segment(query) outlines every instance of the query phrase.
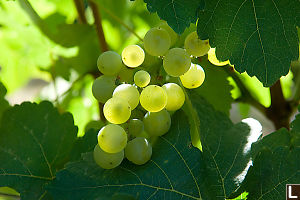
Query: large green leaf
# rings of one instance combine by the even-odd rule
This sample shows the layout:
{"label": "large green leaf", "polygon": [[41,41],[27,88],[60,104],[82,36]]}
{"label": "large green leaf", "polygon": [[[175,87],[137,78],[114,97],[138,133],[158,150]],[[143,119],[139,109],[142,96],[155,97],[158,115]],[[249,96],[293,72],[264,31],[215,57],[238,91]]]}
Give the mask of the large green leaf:
{"label": "large green leaf", "polygon": [[283,75],[287,74],[292,60],[297,60],[299,56],[299,41],[297,33],[296,22],[299,27],[299,21],[300,5],[299,0],[276,0],[266,0],[262,1],[258,0],[206,0],[205,9],[199,12],[199,18],[197,26],[199,36],[203,39],[209,39],[211,47],[217,47],[216,51],[217,57],[221,60],[225,60],[229,59],[237,71],[242,72],[246,71],[251,76],[255,76],[266,86],[270,86]]}
{"label": "large green leaf", "polygon": [[0,125],[0,186],[8,186],[15,189],[21,194],[21,198],[25,200],[40,199],[50,199],[44,188],[45,184],[49,183],[55,176],[56,171],[62,168],[71,150],[73,144],[76,138],[77,128],[74,124],[72,115],[68,113],[60,115],[50,102],[42,102],[39,104],[29,103],[27,102],[20,105],[15,106],[5,112]]}
{"label": "large green leaf", "polygon": [[231,94],[232,87],[227,79],[228,78],[228,74],[220,67],[215,66],[208,61],[207,57],[203,57],[199,63],[203,68],[205,72],[205,80],[203,84],[199,88],[195,89],[196,92],[203,97],[211,104],[213,105],[215,109],[223,112],[229,115],[229,111],[231,107],[231,104],[233,101]]}
{"label": "large green leaf", "polygon": [[5,95],[7,91],[5,87],[2,83],[1,81],[0,84],[0,122],[2,117],[3,112],[9,108],[10,106],[6,99],[5,100]]}
{"label": "large green leaf", "polygon": [[150,198],[157,199],[199,199],[200,194],[199,185],[201,182],[200,176],[201,154],[200,150],[190,145],[189,128],[186,117],[181,110],[174,115],[171,129],[168,134],[158,139],[153,147],[153,153],[152,158],[146,165],[139,166],[129,163],[126,159],[121,166],[111,170],[105,170],[96,165],[93,159],[92,153],[88,153],[84,155],[83,160],[68,164],[65,169],[57,173],[56,180],[47,188],[56,200],[77,199],[99,199],[106,195],[111,195],[117,193],[131,194],[137,198],[144,199]]}
{"label": "large green leaf", "polygon": [[186,28],[190,26],[191,23],[196,23],[197,17],[197,12],[204,7],[204,1],[202,0],[188,0],[190,1],[182,0],[144,0],[147,5],[148,10],[151,12],[157,12],[161,19],[166,20],[171,27],[179,34],[183,33]]}
{"label": "large green leaf", "polygon": [[244,123],[233,124],[227,116],[223,113],[214,111],[214,110],[203,98],[199,98],[198,94],[192,93],[190,96],[194,106],[198,113],[200,121],[200,135],[205,165],[205,169],[203,170],[205,173],[203,183],[200,188],[203,199],[220,200],[228,197],[239,188],[239,184],[243,179],[243,171],[247,169],[247,165],[250,160],[250,151],[251,139],[253,140],[259,136],[260,132],[251,131],[248,125]]}

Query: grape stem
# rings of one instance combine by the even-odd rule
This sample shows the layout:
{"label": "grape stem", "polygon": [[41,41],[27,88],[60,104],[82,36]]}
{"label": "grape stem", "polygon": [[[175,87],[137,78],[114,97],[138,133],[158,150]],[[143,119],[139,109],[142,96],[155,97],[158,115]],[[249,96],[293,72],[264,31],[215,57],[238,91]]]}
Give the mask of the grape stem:
{"label": "grape stem", "polygon": [[86,19],[84,6],[82,0],[74,0],[74,4],[75,4],[78,15],[78,19],[80,23],[85,24],[87,24],[87,19]]}

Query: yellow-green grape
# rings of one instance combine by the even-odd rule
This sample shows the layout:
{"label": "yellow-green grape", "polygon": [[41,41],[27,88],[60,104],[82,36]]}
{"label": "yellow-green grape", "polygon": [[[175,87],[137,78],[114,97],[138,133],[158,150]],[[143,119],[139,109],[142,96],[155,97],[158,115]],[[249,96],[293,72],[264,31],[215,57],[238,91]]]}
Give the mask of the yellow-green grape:
{"label": "yellow-green grape", "polygon": [[101,168],[106,169],[111,169],[116,167],[119,166],[124,158],[124,150],[121,151],[116,153],[108,153],[104,151],[100,148],[98,144],[97,144],[94,149],[93,156],[94,156],[94,160]]}
{"label": "yellow-green grape", "polygon": [[134,80],[135,84],[139,87],[146,87],[150,82],[151,78],[150,74],[147,71],[141,70],[137,72],[136,72],[134,76]]}
{"label": "yellow-green grape", "polygon": [[202,56],[206,54],[207,54],[210,49],[209,41],[207,40],[203,40],[199,39],[199,38],[196,31],[195,31],[191,33],[186,37],[184,44],[184,46],[187,52],[188,53],[193,56],[198,57]]}
{"label": "yellow-green grape", "polygon": [[175,111],[181,108],[185,101],[185,95],[181,87],[178,85],[174,83],[168,83],[166,84],[165,84],[161,87],[166,91],[167,95],[167,100],[168,98],[167,104],[165,108],[169,111]]}
{"label": "yellow-green grape", "polygon": [[159,26],[159,28],[161,28],[167,31],[170,37],[171,41],[171,46],[175,44],[175,43],[178,39],[179,37],[177,33],[166,23],[168,22],[163,21],[165,22],[162,22]]}
{"label": "yellow-green grape", "polygon": [[122,65],[122,60],[120,55],[117,53],[113,51],[106,51],[100,55],[97,61],[97,64],[99,71],[105,75],[115,75],[120,71],[123,64]]}
{"label": "yellow-green grape", "polygon": [[127,101],[129,104],[131,108],[131,110],[135,109],[136,107],[139,103],[139,96],[140,96],[139,92],[136,87],[130,84],[121,84],[115,89],[113,93],[113,97],[116,97],[121,98]]}
{"label": "yellow-green grape", "polygon": [[94,80],[92,87],[92,91],[93,95],[99,102],[104,103],[112,96],[113,92],[116,87],[115,83],[116,79],[117,78],[113,76],[103,75]]}
{"label": "yellow-green grape", "polygon": [[144,127],[147,133],[151,136],[161,136],[168,132],[170,128],[171,124],[171,119],[170,115],[166,109],[163,110],[159,112],[147,112],[143,119],[144,125]]}
{"label": "yellow-green grape", "polygon": [[143,108],[148,111],[153,112],[158,112],[162,110],[166,106],[167,102],[167,95],[165,91],[160,86],[154,85],[150,85],[143,89],[143,90],[141,93],[140,98],[140,102]]}
{"label": "yellow-green grape", "polygon": [[132,119],[129,121],[128,130],[129,134],[136,137],[140,136],[143,133],[144,129],[144,125],[142,121],[138,119]]}
{"label": "yellow-green grape", "polygon": [[215,53],[215,48],[211,48],[208,52],[208,60],[213,64],[219,66],[224,66],[228,64],[229,64],[229,60],[225,61],[222,61],[224,62],[218,60]]}
{"label": "yellow-green grape", "polygon": [[98,143],[101,149],[108,153],[116,153],[121,151],[126,147],[127,141],[127,135],[125,131],[121,126],[114,124],[110,124],[105,126],[99,131],[97,138],[98,138]]}
{"label": "yellow-green grape", "polygon": [[145,164],[146,162],[150,160],[152,153],[152,147],[151,145],[146,138],[140,137],[138,137],[134,139],[130,141],[129,141],[125,149],[125,157],[134,164],[141,165]]}
{"label": "yellow-green grape", "polygon": [[180,79],[184,87],[190,89],[196,88],[200,86],[201,86],[204,81],[205,77],[205,73],[203,69],[200,65],[194,64],[192,64],[190,68],[184,75],[180,76]]}
{"label": "yellow-green grape", "polygon": [[103,111],[105,117],[110,123],[117,124],[121,124],[127,121],[129,118],[131,114],[131,108],[128,102],[122,98],[114,97],[110,99],[104,104]]}
{"label": "yellow-green grape", "polygon": [[151,28],[146,34],[144,38],[144,49],[145,47],[146,52],[153,56],[161,56],[165,54],[170,47],[171,45],[171,40],[169,35],[167,31],[163,29],[159,28]]}
{"label": "yellow-green grape", "polygon": [[145,56],[144,50],[139,46],[137,45],[128,45],[122,52],[122,59],[125,65],[129,67],[134,68],[139,66],[144,62]]}
{"label": "yellow-green grape", "polygon": [[184,49],[180,48],[173,48],[168,51],[163,60],[163,66],[165,70],[170,76],[177,77],[184,74],[186,72],[187,72],[191,64],[191,59],[187,52]]}

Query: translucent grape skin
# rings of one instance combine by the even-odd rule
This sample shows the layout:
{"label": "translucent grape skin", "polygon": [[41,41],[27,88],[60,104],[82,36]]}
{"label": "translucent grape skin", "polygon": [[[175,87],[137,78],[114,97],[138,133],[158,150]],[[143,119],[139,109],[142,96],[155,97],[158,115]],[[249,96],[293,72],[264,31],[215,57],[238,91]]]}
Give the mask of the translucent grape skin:
{"label": "translucent grape skin", "polygon": [[114,97],[110,99],[104,104],[103,111],[105,117],[110,123],[117,124],[121,124],[127,121],[129,118],[131,114],[131,108],[128,102],[127,101],[117,97]]}
{"label": "translucent grape skin", "polygon": [[103,75],[94,80],[92,87],[92,91],[93,95],[99,102],[104,103],[112,96],[113,92],[116,87],[115,83],[116,79],[116,77],[114,76]]}
{"label": "translucent grape skin", "polygon": [[144,127],[147,133],[151,136],[161,136],[168,132],[170,128],[171,124],[171,119],[170,115],[167,110],[163,109],[162,111],[158,112],[147,112],[143,119],[144,125]]}
{"label": "translucent grape skin", "polygon": [[192,32],[186,37],[184,44],[184,46],[187,52],[188,53],[193,56],[198,57],[203,56],[208,53],[208,52],[210,48],[209,41],[207,40],[203,40],[199,39],[199,38],[196,31]]}
{"label": "translucent grape skin", "polygon": [[121,151],[116,153],[108,153],[104,151],[100,148],[98,144],[97,144],[94,149],[93,155],[94,159],[94,160],[101,168],[106,169],[112,169],[120,165],[122,161],[124,158],[124,150]]}
{"label": "translucent grape skin", "polygon": [[167,95],[165,91],[160,86],[154,85],[150,85],[143,89],[143,90],[141,93],[140,98],[140,102],[143,108],[148,111],[153,112],[158,112],[162,110],[166,106],[167,102]]}
{"label": "translucent grape skin", "polygon": [[191,59],[187,52],[184,49],[180,48],[173,48],[168,51],[163,60],[163,66],[165,70],[169,75],[174,77],[178,77],[182,75],[186,72],[187,72],[191,64]]}
{"label": "translucent grape skin", "polygon": [[117,53],[113,51],[106,51],[100,55],[97,61],[97,64],[99,71],[105,75],[115,75],[120,71],[123,64],[122,65],[122,60],[120,55]]}
{"label": "translucent grape skin", "polygon": [[130,84],[122,84],[115,88],[115,89],[113,93],[113,97],[116,97],[121,98],[127,101],[129,104],[131,108],[131,110],[135,109],[139,103],[139,96],[140,96],[139,92],[136,87]]}
{"label": "translucent grape skin", "polygon": [[171,41],[171,46],[175,44],[179,37],[177,33],[166,23],[168,22],[163,21],[159,26],[159,28],[161,28],[167,31],[170,37]]}
{"label": "translucent grape skin", "polygon": [[122,54],[122,59],[125,65],[129,67],[134,68],[140,66],[144,61],[145,57],[145,53],[143,49],[140,46],[136,45],[130,45],[123,49]]}
{"label": "translucent grape skin", "polygon": [[167,104],[165,108],[169,111],[175,111],[181,108],[185,101],[185,95],[181,87],[178,85],[174,83],[168,83],[166,84],[165,84],[161,87],[166,91],[167,95],[167,100],[168,98]]}
{"label": "translucent grape skin", "polygon": [[153,56],[163,56],[171,46],[171,40],[169,35],[167,31],[163,29],[159,28],[153,28],[149,30],[144,37],[144,47],[147,53],[148,53]]}
{"label": "translucent grape skin", "polygon": [[134,76],[134,80],[135,84],[139,87],[146,87],[150,82],[151,78],[150,74],[146,71],[142,70],[138,71],[137,71]]}
{"label": "translucent grape skin", "polygon": [[180,76],[180,81],[181,79],[182,85],[186,88],[191,89],[196,88],[200,86],[201,86],[205,79],[205,73],[203,69],[200,65],[194,64],[192,64],[189,70],[184,75]]}
{"label": "translucent grape skin", "polygon": [[131,119],[129,122],[128,129],[128,133],[132,136],[137,137],[143,134],[144,129],[144,125],[142,121],[138,119]]}
{"label": "translucent grape skin", "polygon": [[151,145],[146,138],[140,137],[138,137],[134,139],[130,141],[129,141],[125,149],[125,157],[134,164],[141,165],[145,164],[146,162],[150,160],[152,153],[152,147]]}
{"label": "translucent grape skin", "polygon": [[126,147],[127,141],[127,135],[125,131],[121,126],[114,124],[109,124],[105,126],[99,131],[97,138],[98,138],[98,143],[101,149],[106,152],[109,153],[116,153],[121,151]]}

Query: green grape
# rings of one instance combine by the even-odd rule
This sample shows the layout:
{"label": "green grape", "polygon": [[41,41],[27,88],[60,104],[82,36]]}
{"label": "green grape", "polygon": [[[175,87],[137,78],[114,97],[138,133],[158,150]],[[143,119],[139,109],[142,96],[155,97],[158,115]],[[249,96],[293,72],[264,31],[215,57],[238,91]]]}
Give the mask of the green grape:
{"label": "green grape", "polygon": [[146,87],[150,82],[151,77],[149,73],[147,71],[141,70],[137,72],[136,72],[134,76],[134,80],[135,84],[139,87]]}
{"label": "green grape", "polygon": [[133,79],[134,71],[136,71],[132,68],[129,68],[123,65],[120,71],[117,76],[117,78],[121,84],[123,82],[128,83],[133,83]]}
{"label": "green grape", "polygon": [[103,149],[105,152],[110,153],[116,153],[121,151],[126,147],[127,141],[127,135],[125,131],[121,126],[114,124],[109,124],[105,126],[99,131],[97,138],[98,138],[98,143],[102,150]]}
{"label": "green grape", "polygon": [[159,28],[151,28],[146,34],[144,38],[144,47],[147,52],[148,53],[153,56],[161,56],[165,54],[170,47],[171,45],[171,40],[169,35],[167,31],[163,29]]}
{"label": "green grape", "polygon": [[124,150],[121,151],[116,153],[108,153],[104,151],[100,148],[98,144],[97,144],[94,149],[93,155],[94,157],[95,162],[102,168],[105,169],[111,169],[116,167],[119,166],[124,158]]}
{"label": "green grape", "polygon": [[114,97],[110,99],[104,104],[103,111],[105,117],[110,123],[117,124],[121,124],[127,121],[129,118],[131,114],[131,108],[128,102],[123,100],[122,98]]}
{"label": "green grape", "polygon": [[103,121],[91,120],[93,121],[88,122],[85,127],[85,132],[86,132],[91,129],[99,130],[105,125]]}
{"label": "green grape", "polygon": [[128,131],[130,135],[137,137],[141,135],[143,133],[144,129],[144,125],[142,121],[138,119],[131,119],[129,122]]}
{"label": "green grape", "polygon": [[134,164],[141,165],[145,164],[146,162],[150,160],[152,153],[152,147],[151,145],[146,138],[140,137],[138,137],[134,139],[130,141],[129,141],[125,149],[125,157]]}
{"label": "green grape", "polygon": [[116,75],[121,69],[122,65],[122,61],[121,56],[117,53],[113,51],[106,51],[100,55],[97,61],[97,64],[99,71],[105,75]]}
{"label": "green grape", "polygon": [[129,67],[134,68],[139,66],[144,62],[145,56],[144,50],[139,46],[137,45],[128,45],[122,52],[122,59],[125,65]]}
{"label": "green grape", "polygon": [[161,136],[168,132],[170,128],[171,124],[171,119],[170,115],[166,109],[163,110],[159,112],[147,112],[143,120],[145,129],[147,133],[151,136]]}
{"label": "green grape", "polygon": [[92,91],[93,95],[99,102],[104,103],[112,96],[113,92],[116,87],[115,83],[116,79],[117,78],[113,76],[103,75],[94,80],[92,87]]}
{"label": "green grape", "polygon": [[186,37],[184,44],[184,46],[187,52],[188,53],[193,56],[198,57],[202,56],[208,53],[208,52],[210,48],[209,41],[207,40],[200,40],[198,36],[196,31],[195,31],[191,33]]}
{"label": "green grape", "polygon": [[168,83],[166,84],[165,84],[161,87],[166,91],[167,95],[167,100],[168,98],[167,104],[165,108],[169,111],[175,111],[181,108],[185,101],[185,95],[181,87],[178,85],[174,83]]}
{"label": "green grape", "polygon": [[180,76],[180,79],[184,87],[190,89],[196,88],[200,86],[201,86],[204,81],[205,77],[205,73],[203,69],[200,65],[194,64],[192,64],[190,68],[184,75]]}
{"label": "green grape", "polygon": [[171,41],[171,46],[175,44],[179,37],[177,33],[166,23],[168,22],[163,21],[165,22],[162,22],[159,26],[159,28],[161,28],[167,31],[170,37]]}
{"label": "green grape", "polygon": [[113,93],[113,97],[116,97],[121,98],[127,101],[129,104],[131,108],[131,110],[135,109],[136,107],[139,103],[139,96],[140,96],[139,92],[136,87],[130,84],[121,84],[115,89]]}
{"label": "green grape", "polygon": [[140,102],[143,108],[148,111],[153,112],[157,112],[161,110],[166,107],[167,101],[167,95],[165,91],[160,86],[154,85],[150,85],[143,89],[143,90],[141,93],[140,98]]}
{"label": "green grape", "polygon": [[184,49],[180,48],[173,48],[168,51],[163,60],[163,66],[165,70],[170,76],[177,77],[184,74],[186,72],[187,72],[191,64],[191,59],[187,52]]}

